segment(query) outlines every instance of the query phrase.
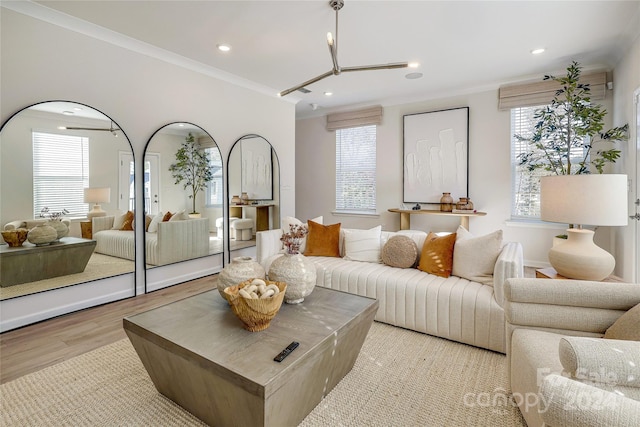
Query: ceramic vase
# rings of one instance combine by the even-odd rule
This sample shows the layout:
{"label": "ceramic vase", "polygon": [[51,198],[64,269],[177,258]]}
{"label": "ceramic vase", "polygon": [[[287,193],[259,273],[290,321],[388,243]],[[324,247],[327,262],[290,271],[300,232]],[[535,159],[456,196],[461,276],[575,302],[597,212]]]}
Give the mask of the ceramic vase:
{"label": "ceramic vase", "polygon": [[292,254],[286,253],[274,260],[269,269],[269,280],[278,281],[287,283],[287,288],[285,292],[285,303],[292,304],[297,304],[302,302],[306,296],[310,294],[315,286],[316,282],[316,271],[315,264],[308,258],[301,254]]}
{"label": "ceramic vase", "polygon": [[240,197],[241,199],[241,204],[246,205],[250,204],[249,203],[249,198],[247,192],[242,192]]}
{"label": "ceramic vase", "polygon": [[449,192],[444,192],[440,200],[440,210],[444,212],[452,212],[454,200]]}
{"label": "ceramic vase", "polygon": [[230,286],[236,285],[248,279],[256,278],[265,279],[265,271],[263,267],[251,257],[237,257],[232,259],[232,262],[223,269],[218,276],[218,282],[217,287],[221,296],[224,298],[224,289]]}
{"label": "ceramic vase", "polygon": [[57,234],[57,240],[68,235],[69,231],[69,229],[67,225],[61,221],[59,220],[50,220],[45,223],[55,229]]}
{"label": "ceramic vase", "polygon": [[32,228],[29,232],[27,236],[27,240],[31,243],[37,246],[40,246],[48,244],[58,239],[57,231],[49,225],[45,224],[41,224]]}
{"label": "ceramic vase", "polygon": [[231,200],[231,203],[236,205],[241,204],[242,201],[238,195],[234,195]]}

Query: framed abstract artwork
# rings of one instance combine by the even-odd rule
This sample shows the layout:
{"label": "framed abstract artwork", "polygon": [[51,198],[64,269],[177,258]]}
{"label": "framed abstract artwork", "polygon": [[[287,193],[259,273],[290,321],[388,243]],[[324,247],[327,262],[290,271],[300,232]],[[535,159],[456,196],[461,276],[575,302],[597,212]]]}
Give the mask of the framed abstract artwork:
{"label": "framed abstract artwork", "polygon": [[247,192],[250,200],[273,200],[272,154],[271,146],[267,141],[260,137],[248,137],[241,140],[241,192]]}
{"label": "framed abstract artwork", "polygon": [[403,115],[403,203],[414,203],[439,204],[442,193],[449,192],[454,199],[461,197],[468,197],[468,161],[469,127],[469,107],[451,109]]}

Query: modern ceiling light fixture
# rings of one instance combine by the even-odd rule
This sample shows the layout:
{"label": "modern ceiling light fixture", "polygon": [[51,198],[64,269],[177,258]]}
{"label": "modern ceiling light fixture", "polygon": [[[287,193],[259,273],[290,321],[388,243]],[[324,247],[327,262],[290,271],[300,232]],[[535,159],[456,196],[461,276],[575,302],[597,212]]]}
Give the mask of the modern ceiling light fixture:
{"label": "modern ceiling light fixture", "polygon": [[333,68],[329,71],[302,83],[286,90],[280,92],[278,96],[285,96],[291,93],[332,75],[338,75],[344,72],[364,71],[373,70],[404,68],[408,67],[408,62],[382,64],[346,67],[340,67],[338,61],[338,12],[344,5],[344,0],[330,0],[329,4],[336,14],[336,33],[334,38],[330,31],[327,35],[327,41],[333,64]]}

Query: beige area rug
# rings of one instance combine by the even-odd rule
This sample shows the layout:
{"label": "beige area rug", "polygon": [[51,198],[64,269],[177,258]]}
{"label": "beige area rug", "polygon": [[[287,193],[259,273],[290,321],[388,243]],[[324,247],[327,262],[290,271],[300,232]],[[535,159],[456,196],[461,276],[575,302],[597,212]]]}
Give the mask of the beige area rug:
{"label": "beige area rug", "polygon": [[[505,356],[484,350],[379,323],[374,323],[353,369],[309,415],[302,423],[303,427],[334,426],[523,426],[524,422],[517,408],[510,403],[506,390]],[[0,386],[0,426],[203,426],[200,421],[157,392],[129,341],[125,339]]]}
{"label": "beige area rug", "polygon": [[130,272],[134,272],[134,262],[129,260],[96,253],[93,253],[87,264],[84,272],[63,276],[7,287],[0,288],[0,300],[2,300],[72,285]]}

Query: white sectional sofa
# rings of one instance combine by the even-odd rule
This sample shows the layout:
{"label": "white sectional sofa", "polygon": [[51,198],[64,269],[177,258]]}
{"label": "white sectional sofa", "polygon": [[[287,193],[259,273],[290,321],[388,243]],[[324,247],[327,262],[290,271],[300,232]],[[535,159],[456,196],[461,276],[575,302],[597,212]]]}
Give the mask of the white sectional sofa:
{"label": "white sectional sofa", "polygon": [[[163,265],[209,255],[209,218],[204,218],[175,221],[158,222],[157,232],[145,232],[145,243],[146,263],[152,265]],[[115,217],[110,216],[92,218],[93,239],[97,241],[95,252],[131,260],[135,260],[135,238],[133,230],[123,230],[113,229]]]}
{"label": "white sectional sofa", "polygon": [[[433,275],[414,268],[398,268],[379,263],[348,260],[342,257],[310,257],[317,266],[317,285],[373,298],[379,300],[379,308],[375,319],[381,322],[503,353],[505,352],[505,320],[503,307],[504,295],[503,287],[507,278],[523,277],[523,261],[522,246],[514,241],[503,245],[502,250],[495,264],[492,285],[477,282],[454,276],[446,278]],[[281,229],[257,232],[257,261],[262,264],[267,272],[272,261],[282,253]],[[398,232],[381,231],[380,248],[394,235],[409,235],[420,250],[428,234],[422,231],[403,230]],[[341,232],[341,242],[345,232],[344,228]],[[342,242],[340,255],[344,255]]]}

